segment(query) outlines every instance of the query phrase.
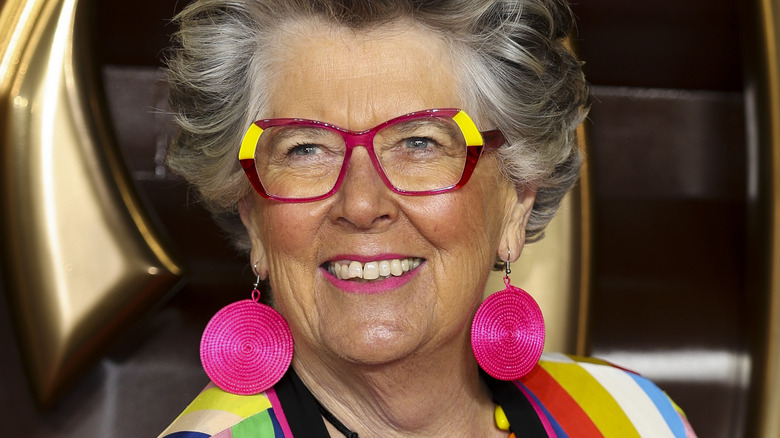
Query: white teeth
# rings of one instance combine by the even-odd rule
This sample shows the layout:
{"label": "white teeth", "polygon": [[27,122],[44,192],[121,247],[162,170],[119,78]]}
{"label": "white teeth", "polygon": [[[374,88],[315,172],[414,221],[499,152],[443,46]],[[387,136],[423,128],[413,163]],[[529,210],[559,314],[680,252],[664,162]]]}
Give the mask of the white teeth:
{"label": "white teeth", "polygon": [[362,278],[363,274],[363,267],[361,263],[356,261],[352,261],[349,265],[348,270],[348,274],[346,279],[357,278]]}
{"label": "white teeth", "polygon": [[390,264],[391,274],[394,276],[399,276],[403,274],[403,271],[401,267],[401,261],[397,259],[393,259]]}
{"label": "white teeth", "polygon": [[391,263],[386,260],[384,260],[379,262],[379,275],[382,276],[387,277],[391,275]]}
{"label": "white teeth", "polygon": [[372,280],[386,278],[390,276],[400,276],[404,273],[416,268],[421,264],[422,259],[418,258],[407,258],[405,259],[398,259],[375,261],[365,263],[365,264],[355,261],[334,262],[327,267],[331,273],[339,279],[345,280],[356,279]]}
{"label": "white teeth", "polygon": [[368,262],[363,267],[363,279],[370,280],[377,279],[379,276],[379,270],[377,262]]}

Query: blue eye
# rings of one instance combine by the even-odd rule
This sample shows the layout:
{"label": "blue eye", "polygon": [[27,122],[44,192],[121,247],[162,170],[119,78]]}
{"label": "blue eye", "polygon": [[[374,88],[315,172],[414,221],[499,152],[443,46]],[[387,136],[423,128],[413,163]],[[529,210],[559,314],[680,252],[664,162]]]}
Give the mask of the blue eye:
{"label": "blue eye", "polygon": [[428,138],[422,137],[413,137],[405,139],[405,146],[412,149],[425,149],[431,146],[432,140]]}
{"label": "blue eye", "polygon": [[303,144],[294,146],[288,150],[287,155],[290,156],[290,155],[303,156],[314,155],[320,152],[320,146],[311,144]]}

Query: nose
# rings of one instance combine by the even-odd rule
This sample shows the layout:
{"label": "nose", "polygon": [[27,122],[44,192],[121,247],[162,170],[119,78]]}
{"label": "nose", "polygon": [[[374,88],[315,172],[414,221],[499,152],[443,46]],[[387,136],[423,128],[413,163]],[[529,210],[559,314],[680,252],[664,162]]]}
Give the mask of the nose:
{"label": "nose", "polygon": [[372,162],[366,147],[355,147],[353,151],[342,184],[334,196],[333,219],[342,225],[362,231],[380,231],[385,228],[395,220],[398,214],[398,207],[395,201],[395,194],[386,186]]}

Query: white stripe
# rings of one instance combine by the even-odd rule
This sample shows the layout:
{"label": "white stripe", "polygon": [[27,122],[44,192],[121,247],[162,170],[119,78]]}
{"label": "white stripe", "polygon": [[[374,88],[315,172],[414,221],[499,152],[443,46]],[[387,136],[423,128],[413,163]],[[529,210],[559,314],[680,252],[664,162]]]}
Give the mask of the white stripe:
{"label": "white stripe", "polygon": [[593,376],[617,402],[636,429],[641,437],[656,438],[675,438],[671,430],[653,402],[631,376],[627,372],[610,366],[588,363],[580,363],[579,365]]}

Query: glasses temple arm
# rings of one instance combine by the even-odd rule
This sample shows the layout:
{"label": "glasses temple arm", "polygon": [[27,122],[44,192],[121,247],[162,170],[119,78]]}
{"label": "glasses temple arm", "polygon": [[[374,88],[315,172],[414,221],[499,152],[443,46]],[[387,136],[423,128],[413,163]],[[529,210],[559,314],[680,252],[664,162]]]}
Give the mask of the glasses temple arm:
{"label": "glasses temple arm", "polygon": [[490,151],[495,150],[499,148],[506,142],[505,138],[503,134],[500,130],[491,130],[489,131],[485,131],[481,133],[483,138],[484,145],[485,151]]}

